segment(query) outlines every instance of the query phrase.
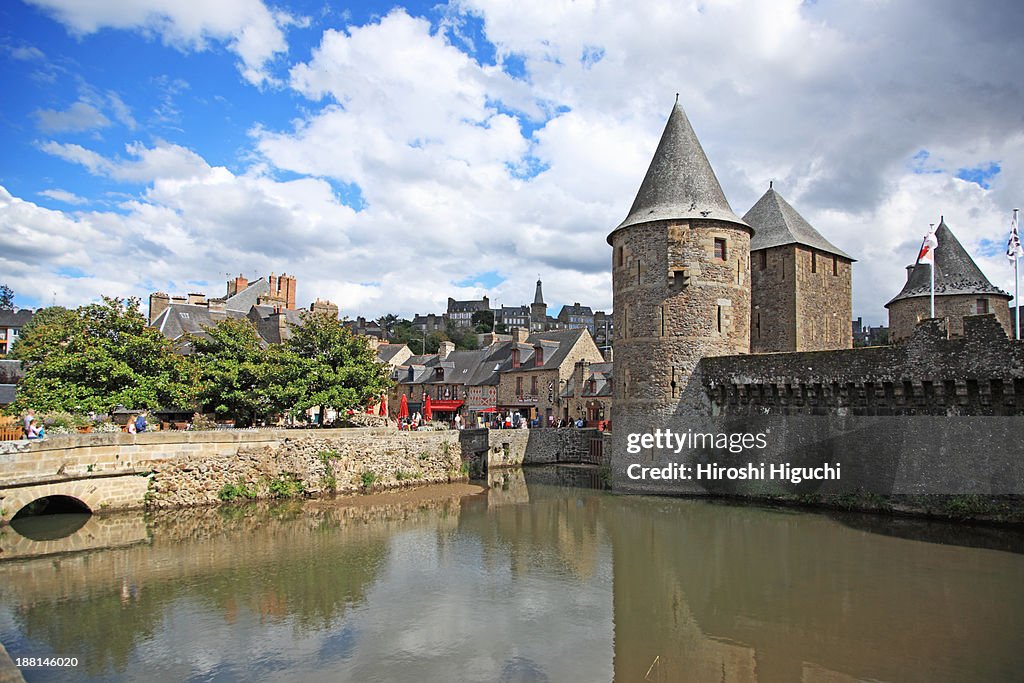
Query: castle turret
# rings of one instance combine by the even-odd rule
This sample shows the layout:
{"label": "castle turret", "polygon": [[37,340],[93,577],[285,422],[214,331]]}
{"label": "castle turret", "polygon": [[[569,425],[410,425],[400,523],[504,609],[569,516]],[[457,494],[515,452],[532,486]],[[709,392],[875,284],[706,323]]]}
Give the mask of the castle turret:
{"label": "castle turret", "polygon": [[[1012,335],[1008,301],[1013,297],[990,282],[944,222],[944,216],[935,232],[938,244],[934,251],[935,305],[935,318],[948,318],[948,332],[950,336],[962,336],[964,332],[964,316],[993,313],[1008,335]],[[897,342],[910,337],[918,321],[930,317],[931,265],[915,263],[901,292],[886,304],[889,314],[890,342]]]}
{"label": "castle turret", "polygon": [[628,216],[607,238],[613,249],[613,287],[615,347],[613,423],[635,416],[644,419],[690,412],[685,388],[701,357],[749,353],[750,323],[749,251],[752,228],[734,214],[683,109],[677,102],[671,113],[657,149]]}
{"label": "castle turret", "polygon": [[852,348],[852,257],[833,245],[813,227],[770,185],[768,190],[743,218],[755,230],[750,242],[750,264],[752,300],[750,349],[755,353],[829,350]]}

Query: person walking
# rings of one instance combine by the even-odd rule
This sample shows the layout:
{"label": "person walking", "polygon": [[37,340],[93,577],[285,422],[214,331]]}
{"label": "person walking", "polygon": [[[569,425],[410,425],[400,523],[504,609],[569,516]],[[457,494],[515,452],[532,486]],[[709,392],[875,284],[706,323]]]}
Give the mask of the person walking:
{"label": "person walking", "polygon": [[29,408],[26,413],[23,419],[23,429],[25,438],[29,438],[30,423],[35,419],[35,413],[33,408]]}

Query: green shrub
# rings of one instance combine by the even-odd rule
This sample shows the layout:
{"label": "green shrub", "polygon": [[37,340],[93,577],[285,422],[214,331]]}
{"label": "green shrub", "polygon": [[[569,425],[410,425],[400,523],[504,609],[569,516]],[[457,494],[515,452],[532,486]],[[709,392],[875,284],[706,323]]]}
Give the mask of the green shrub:
{"label": "green shrub", "polygon": [[270,494],[276,498],[290,498],[300,495],[305,492],[305,485],[297,475],[293,473],[285,472],[270,482],[268,489]]}
{"label": "green shrub", "polygon": [[371,488],[374,484],[377,478],[376,474],[371,470],[366,470],[362,472],[361,477],[362,486],[365,488]]}
{"label": "green shrub", "polygon": [[218,491],[218,496],[221,501],[228,502],[240,499],[253,499],[258,496],[258,492],[255,487],[251,487],[241,480],[235,484],[226,484]]}

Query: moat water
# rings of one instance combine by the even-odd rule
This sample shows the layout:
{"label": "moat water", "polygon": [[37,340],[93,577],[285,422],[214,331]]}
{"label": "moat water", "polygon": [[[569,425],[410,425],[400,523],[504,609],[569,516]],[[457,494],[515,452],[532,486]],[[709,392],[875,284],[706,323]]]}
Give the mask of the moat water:
{"label": "moat water", "polygon": [[36,527],[30,540],[9,527],[0,531],[0,638],[11,658],[76,657],[74,669],[24,668],[25,680],[222,681],[1019,681],[1024,671],[1024,535],[1021,531],[678,499],[625,496],[563,484],[593,481],[593,473],[577,468],[508,471],[484,494],[465,486],[437,487],[394,495],[173,511],[150,515],[105,515],[63,524],[73,532],[61,540]]}

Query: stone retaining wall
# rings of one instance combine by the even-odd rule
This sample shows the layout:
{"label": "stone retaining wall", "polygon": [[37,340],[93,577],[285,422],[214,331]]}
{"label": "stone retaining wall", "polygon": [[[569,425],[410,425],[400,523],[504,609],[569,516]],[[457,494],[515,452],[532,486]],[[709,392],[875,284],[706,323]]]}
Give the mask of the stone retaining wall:
{"label": "stone retaining wall", "polygon": [[292,440],[273,446],[243,446],[231,456],[186,456],[155,467],[147,506],[162,508],[216,503],[225,499],[274,498],[291,483],[291,492],[313,495],[387,489],[425,483],[442,483],[465,478],[462,471],[457,435],[452,432],[392,432],[385,436],[368,433],[364,430],[352,430],[349,434]]}

